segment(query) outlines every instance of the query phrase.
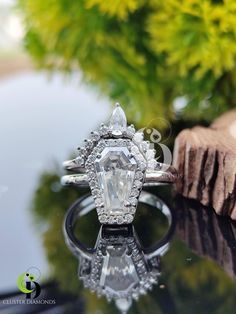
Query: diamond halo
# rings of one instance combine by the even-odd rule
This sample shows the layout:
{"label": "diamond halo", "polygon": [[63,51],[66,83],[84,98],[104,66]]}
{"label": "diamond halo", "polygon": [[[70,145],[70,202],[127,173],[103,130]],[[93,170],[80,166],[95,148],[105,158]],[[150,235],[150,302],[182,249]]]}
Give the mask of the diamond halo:
{"label": "diamond halo", "polygon": [[179,175],[173,166],[162,163],[156,161],[155,156],[156,152],[149,141],[144,140],[144,136],[143,131],[136,131],[133,125],[127,125],[127,120],[124,111],[117,103],[108,124],[102,124],[98,130],[92,132],[89,139],[84,140],[84,145],[78,148],[79,153],[75,159],[64,162],[65,170],[78,172],[76,174],[66,175],[61,178],[62,185],[85,186],[89,185],[95,203],[99,221],[103,224],[128,224],[133,221],[141,190],[144,184],[150,186],[175,182]]}
{"label": "diamond halo", "polygon": [[139,196],[143,185],[144,175],[146,170],[152,170],[149,165],[156,166],[155,151],[150,148],[150,143],[144,140],[143,132],[136,132],[133,125],[127,126],[127,122],[125,113],[118,103],[116,105],[108,125],[102,124],[98,130],[91,133],[91,138],[85,141],[85,146],[79,148],[79,155],[74,161],[77,167],[84,167],[88,178],[88,182],[96,205],[99,221],[103,224],[120,224],[131,223],[134,217]]}
{"label": "diamond halo", "polygon": [[148,261],[140,248],[139,242],[137,238],[133,233],[128,236],[125,236],[121,234],[114,235],[110,234],[103,236],[100,229],[96,245],[96,251],[94,254],[92,259],[80,258],[79,277],[83,282],[85,287],[96,293],[99,296],[105,296],[108,301],[115,300],[120,300],[124,299],[128,300],[132,303],[133,299],[138,300],[140,296],[147,293],[158,281],[160,264],[159,258],[155,256],[155,263]]}

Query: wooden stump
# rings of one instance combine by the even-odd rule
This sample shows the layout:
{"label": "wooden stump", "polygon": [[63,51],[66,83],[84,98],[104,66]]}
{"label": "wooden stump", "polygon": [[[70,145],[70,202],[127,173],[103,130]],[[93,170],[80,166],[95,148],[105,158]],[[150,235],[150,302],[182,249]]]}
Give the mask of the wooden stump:
{"label": "wooden stump", "polygon": [[229,215],[232,219],[236,219],[236,109],[225,114],[219,118],[208,128],[198,126],[191,129],[185,129],[178,135],[175,141],[174,154],[174,165],[178,170],[181,177],[176,185],[177,191],[186,197],[198,200],[204,205],[213,207],[217,214],[225,215]]}

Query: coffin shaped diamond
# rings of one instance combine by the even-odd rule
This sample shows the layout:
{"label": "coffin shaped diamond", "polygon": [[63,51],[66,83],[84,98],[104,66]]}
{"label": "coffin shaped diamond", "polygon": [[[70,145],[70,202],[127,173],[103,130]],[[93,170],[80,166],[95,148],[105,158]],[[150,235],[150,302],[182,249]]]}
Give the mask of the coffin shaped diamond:
{"label": "coffin shaped diamond", "polygon": [[136,168],[137,170],[137,163],[133,156],[132,158],[129,151],[127,147],[106,147],[102,152],[100,157],[96,159],[95,164],[95,168],[97,176],[99,188],[102,190],[103,194],[104,208],[110,213],[121,214],[123,213],[124,203],[128,200],[133,184]]}
{"label": "coffin shaped diamond", "polygon": [[117,245],[111,245],[107,247],[106,251],[106,255],[103,261],[102,270],[100,280],[100,285],[112,294],[118,294],[119,292],[128,293],[134,288],[134,286],[138,284],[139,280],[138,274],[131,256],[127,255],[127,246],[124,244]]}

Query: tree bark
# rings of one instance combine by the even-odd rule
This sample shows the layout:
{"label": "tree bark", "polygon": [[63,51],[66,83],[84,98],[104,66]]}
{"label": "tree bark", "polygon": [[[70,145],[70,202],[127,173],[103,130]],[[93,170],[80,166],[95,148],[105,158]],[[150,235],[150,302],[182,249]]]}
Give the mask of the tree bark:
{"label": "tree bark", "polygon": [[198,126],[191,129],[185,129],[176,138],[174,150],[174,165],[179,172],[180,178],[176,185],[177,191],[186,197],[198,200],[205,206],[212,206],[215,210],[217,214],[224,215],[229,215],[232,219],[236,219],[236,110],[232,110],[219,118],[208,128]]}

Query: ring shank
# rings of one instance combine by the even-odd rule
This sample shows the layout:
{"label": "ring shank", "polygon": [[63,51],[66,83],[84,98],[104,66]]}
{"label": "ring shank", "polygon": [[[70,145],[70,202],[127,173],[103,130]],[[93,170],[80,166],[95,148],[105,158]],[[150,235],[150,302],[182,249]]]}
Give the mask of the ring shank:
{"label": "ring shank", "polygon": [[[170,166],[165,170],[160,170],[146,171],[145,175],[144,176],[144,186],[154,186],[162,184],[167,184],[174,183],[176,182],[178,177],[177,172],[174,167]],[[61,178],[61,184],[65,186],[71,186],[87,187],[89,186],[87,174],[83,173],[76,173],[78,174],[66,175]]]}

